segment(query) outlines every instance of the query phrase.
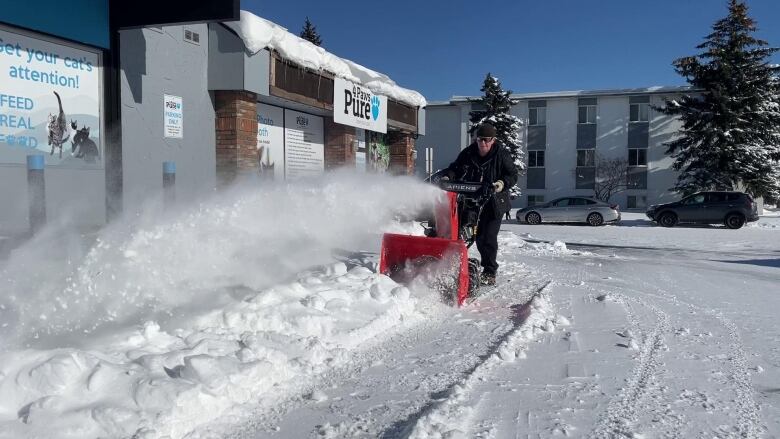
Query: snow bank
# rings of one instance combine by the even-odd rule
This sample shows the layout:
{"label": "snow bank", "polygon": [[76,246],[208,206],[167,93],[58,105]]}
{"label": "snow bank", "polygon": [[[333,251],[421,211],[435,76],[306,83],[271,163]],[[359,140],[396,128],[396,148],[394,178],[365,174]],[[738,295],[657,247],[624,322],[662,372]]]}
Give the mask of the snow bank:
{"label": "snow bank", "polygon": [[[236,190],[161,222],[123,223],[101,234],[83,261],[47,260],[47,249],[39,241],[34,248],[22,248],[1,268],[0,309],[1,321],[14,323],[3,328],[0,350],[0,437],[136,437],[140,438],[183,437],[196,428],[221,416],[232,407],[266,398],[285,397],[285,389],[349,362],[360,351],[420,317],[426,292],[412,291],[375,272],[376,262],[360,250],[377,251],[382,231],[406,229],[395,218],[399,212],[409,213],[427,206],[441,191],[411,179],[352,175],[344,173],[307,181]],[[58,270],[31,275],[40,266],[58,266]]]}
{"label": "snow bank", "polygon": [[[532,242],[524,240],[522,237],[510,232],[504,231],[499,234],[499,245],[501,248],[516,249],[519,251],[537,256],[565,256],[569,255],[580,256],[592,255],[588,252],[568,249],[565,242],[556,239],[553,243],[539,242]],[[525,237],[531,238],[530,234]]]}
{"label": "snow bank", "polygon": [[324,70],[345,79],[365,86],[375,93],[389,97],[412,106],[425,107],[427,103],[424,97],[418,92],[400,87],[387,76],[345,59],[340,58],[328,52],[322,48],[289,32],[283,27],[255,15],[250,12],[241,10],[239,22],[229,22],[225,24],[237,33],[250,53],[254,54],[263,49],[268,48],[278,51],[282,57],[302,66],[316,71]]}

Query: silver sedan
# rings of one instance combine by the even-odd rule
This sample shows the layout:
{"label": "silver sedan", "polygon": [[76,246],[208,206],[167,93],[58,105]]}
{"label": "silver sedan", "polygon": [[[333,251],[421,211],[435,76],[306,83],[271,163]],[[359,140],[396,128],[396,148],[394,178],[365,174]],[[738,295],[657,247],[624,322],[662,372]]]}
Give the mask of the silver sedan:
{"label": "silver sedan", "polygon": [[575,222],[598,226],[607,223],[619,221],[621,216],[617,205],[611,205],[596,199],[585,197],[562,197],[541,205],[527,207],[517,211],[516,216],[518,222],[530,224]]}

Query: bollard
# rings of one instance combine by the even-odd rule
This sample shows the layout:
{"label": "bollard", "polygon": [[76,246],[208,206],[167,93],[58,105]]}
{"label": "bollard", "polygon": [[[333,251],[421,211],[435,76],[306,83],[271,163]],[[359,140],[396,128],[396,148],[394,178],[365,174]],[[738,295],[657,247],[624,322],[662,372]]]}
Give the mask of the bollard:
{"label": "bollard", "polygon": [[175,202],[175,189],[176,169],[175,162],[171,161],[163,161],[163,201],[165,209],[172,207]]}
{"label": "bollard", "polygon": [[27,176],[28,188],[29,210],[29,222],[31,231],[34,233],[41,229],[46,224],[45,184],[44,171],[45,165],[44,156],[39,154],[27,155]]}

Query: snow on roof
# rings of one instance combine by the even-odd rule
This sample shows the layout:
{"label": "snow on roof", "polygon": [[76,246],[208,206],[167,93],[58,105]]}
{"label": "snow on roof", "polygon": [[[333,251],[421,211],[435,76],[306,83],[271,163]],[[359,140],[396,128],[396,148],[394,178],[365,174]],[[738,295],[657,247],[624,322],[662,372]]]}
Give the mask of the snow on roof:
{"label": "snow on roof", "polygon": [[425,99],[419,92],[400,87],[386,75],[372,70],[353,62],[339,57],[314,44],[291,33],[279,25],[257,16],[250,12],[242,10],[240,14],[240,22],[226,22],[225,25],[234,30],[243,41],[248,51],[254,54],[266,48],[276,50],[284,58],[304,67],[314,70],[324,70],[349,81],[363,85],[373,92],[413,106],[425,107],[427,103]]}
{"label": "snow on roof", "polygon": [[[554,98],[579,97],[621,95],[650,94],[673,93],[686,93],[700,91],[688,86],[653,86],[649,87],[624,89],[586,90],[560,91],[552,92],[547,92],[512,94],[510,98],[517,99],[549,99]],[[479,99],[482,96],[454,96],[448,101],[435,103],[446,105],[450,103],[467,101]]]}

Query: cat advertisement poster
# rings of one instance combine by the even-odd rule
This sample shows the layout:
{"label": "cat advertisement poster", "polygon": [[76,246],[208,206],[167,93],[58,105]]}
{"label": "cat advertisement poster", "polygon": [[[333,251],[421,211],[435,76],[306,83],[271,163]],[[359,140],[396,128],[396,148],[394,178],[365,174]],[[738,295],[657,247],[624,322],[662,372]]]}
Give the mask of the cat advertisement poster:
{"label": "cat advertisement poster", "polygon": [[279,107],[258,103],[257,108],[258,136],[257,134],[258,159],[260,163],[259,169],[262,177],[280,181],[284,180],[285,163],[284,158],[284,110]]}
{"label": "cat advertisement poster", "polygon": [[99,168],[103,166],[103,144],[101,136],[100,98],[101,70],[99,53],[80,49],[51,41],[20,34],[0,26],[0,164],[25,164],[27,154],[44,154],[46,166]]}

